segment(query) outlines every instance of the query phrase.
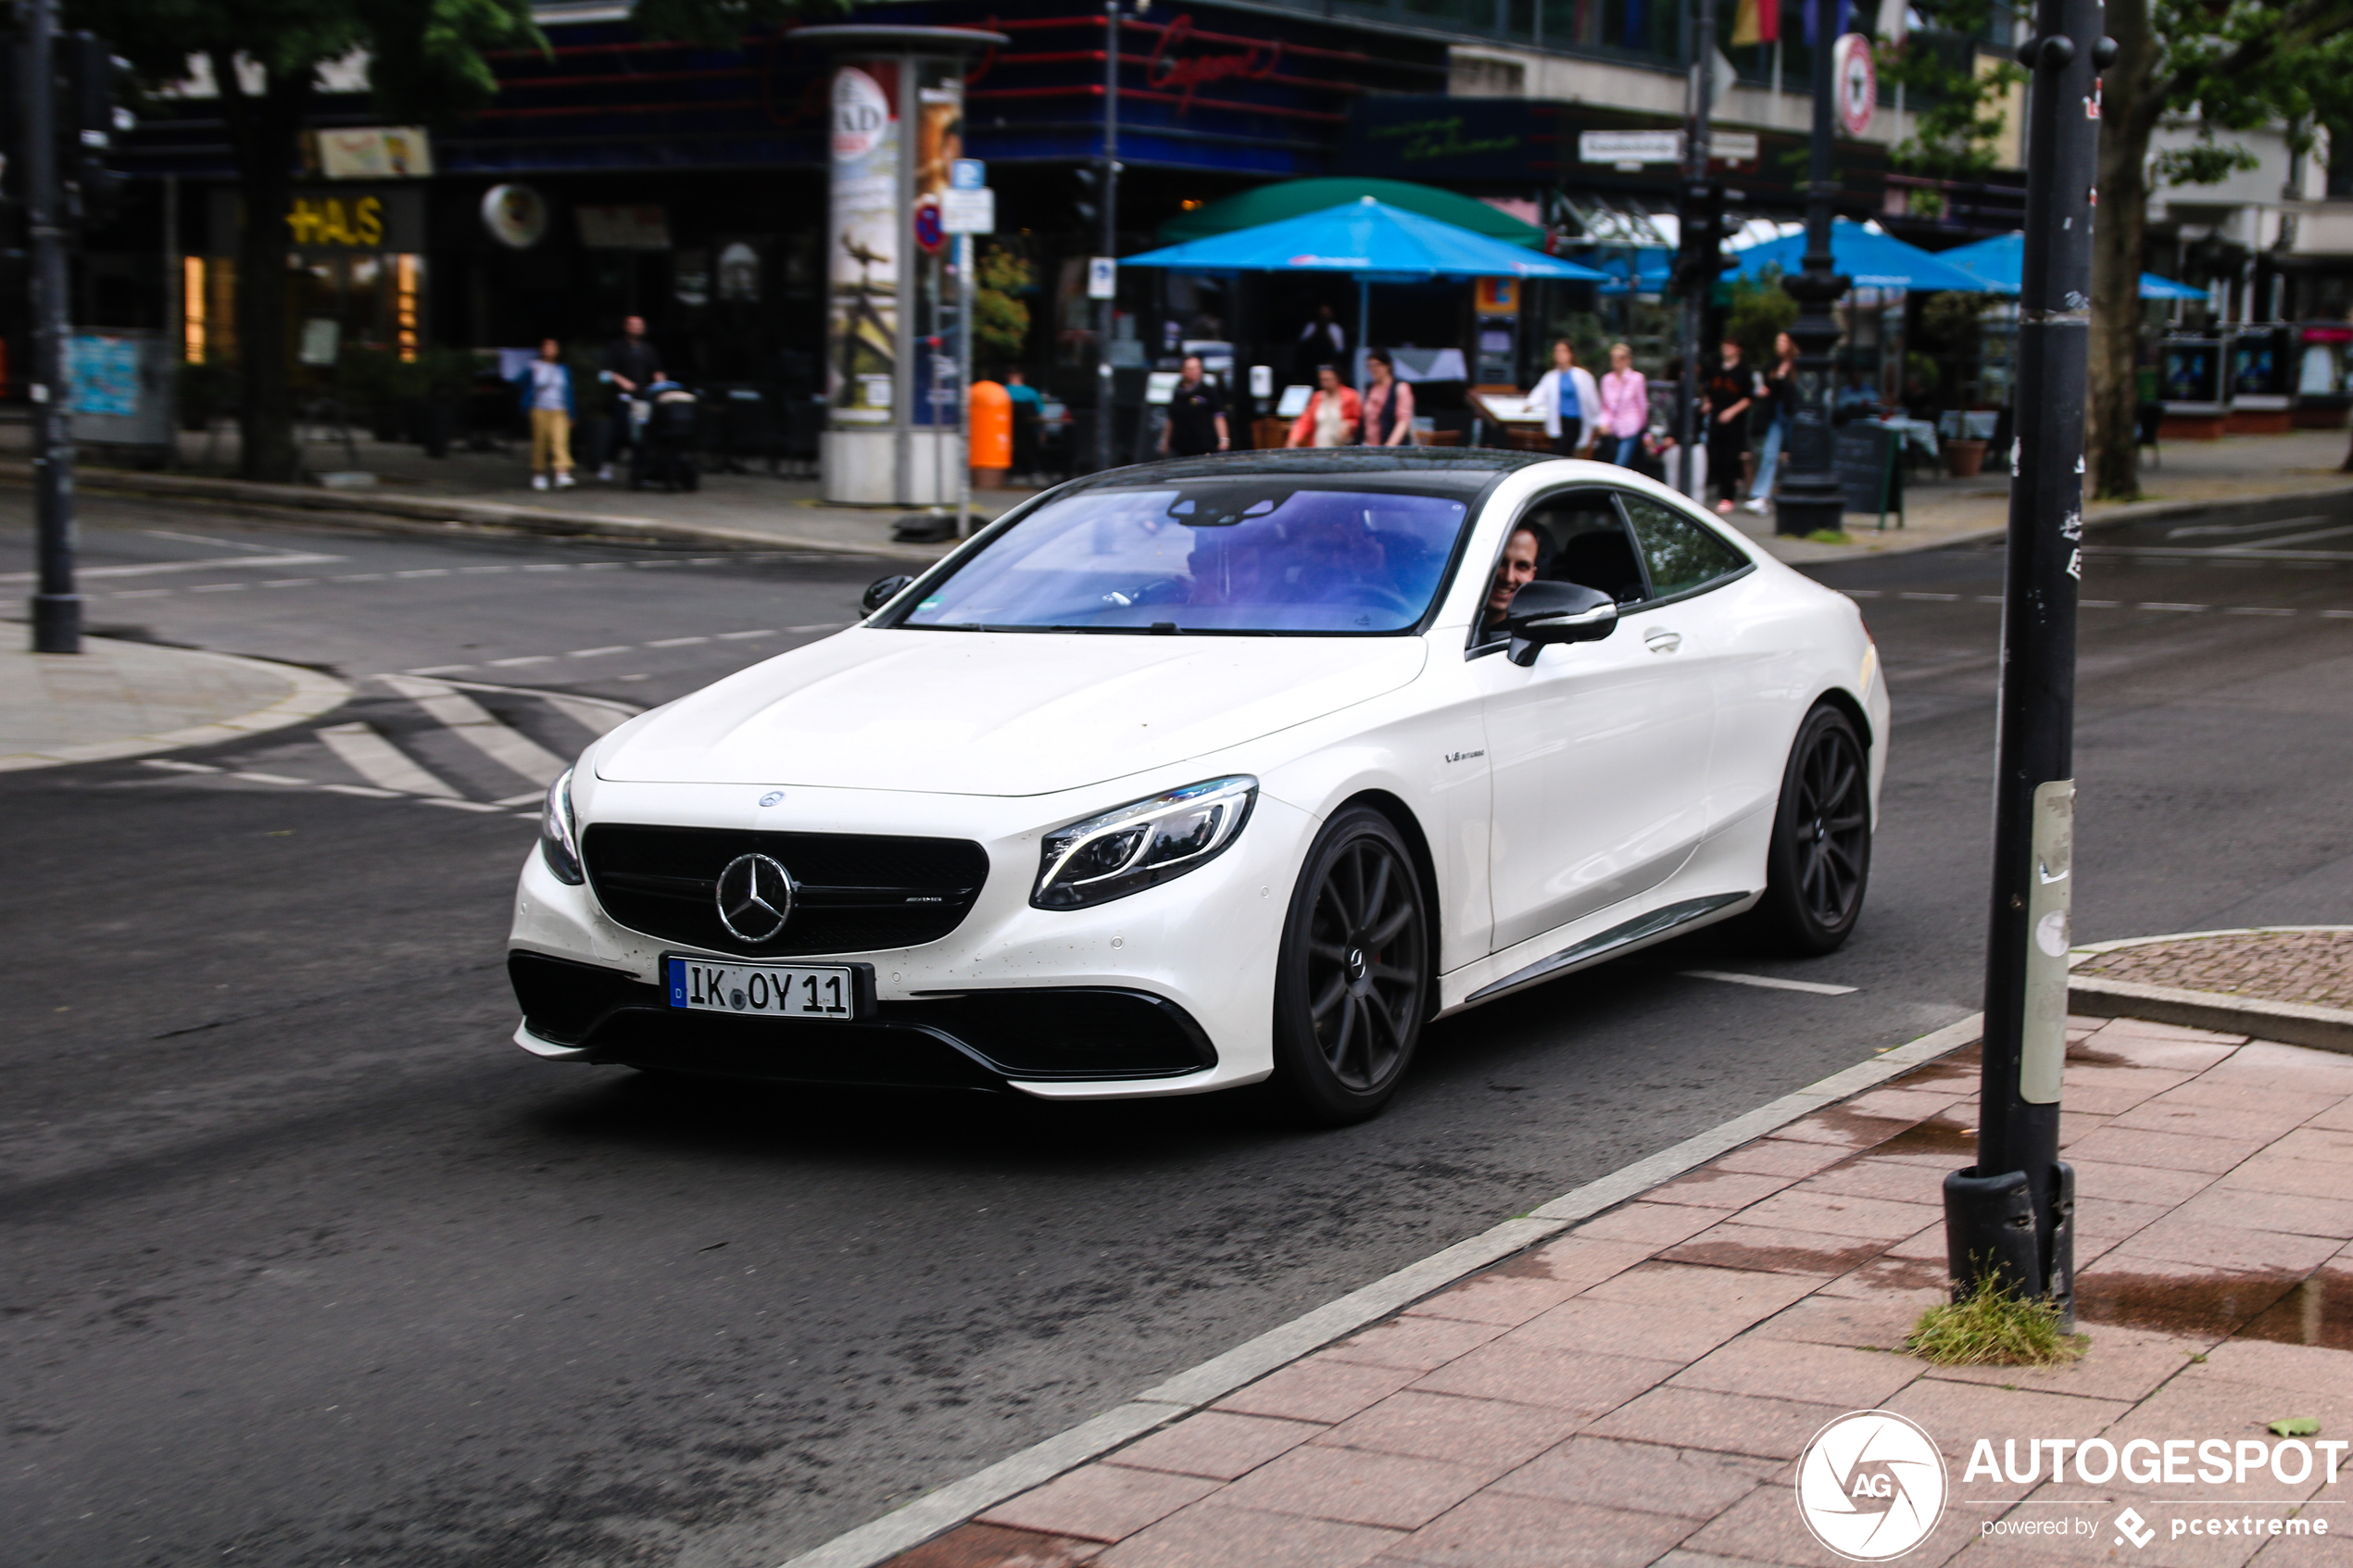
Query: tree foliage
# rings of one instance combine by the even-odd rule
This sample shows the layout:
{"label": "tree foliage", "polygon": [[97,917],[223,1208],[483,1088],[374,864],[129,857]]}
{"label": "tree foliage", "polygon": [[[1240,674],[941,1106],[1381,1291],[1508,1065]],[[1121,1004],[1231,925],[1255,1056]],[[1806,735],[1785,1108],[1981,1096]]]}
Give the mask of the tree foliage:
{"label": "tree foliage", "polygon": [[1029,307],[1018,295],[1035,290],[1036,270],[1026,257],[998,241],[982,246],[977,260],[974,306],[974,343],[978,357],[987,361],[1017,362],[1026,345],[1031,322]]}
{"label": "tree foliage", "polygon": [[[2277,128],[2296,145],[2309,142],[2309,127],[2353,115],[2353,0],[2108,0],[2106,25],[2119,46],[2118,57],[2103,75],[2092,331],[2090,473],[2098,497],[2128,498],[2138,494],[2136,356],[2144,320],[2138,294],[2152,178],[2162,184],[2213,183],[2255,161],[2237,136],[2264,127]],[[2195,124],[2198,140],[2152,160],[2149,144],[2158,125],[2169,121]]]}
{"label": "tree foliage", "polygon": [[1914,0],[1913,9],[1921,15],[1928,30],[1910,33],[1901,44],[1880,45],[1880,72],[1884,82],[1905,88],[1915,133],[1891,149],[1892,165],[1906,173],[1947,180],[1980,180],[1995,166],[1995,144],[2005,129],[2005,111],[2014,87],[2026,79],[2022,69],[2007,60],[1981,69],[1977,43],[1992,13],[1991,0]]}

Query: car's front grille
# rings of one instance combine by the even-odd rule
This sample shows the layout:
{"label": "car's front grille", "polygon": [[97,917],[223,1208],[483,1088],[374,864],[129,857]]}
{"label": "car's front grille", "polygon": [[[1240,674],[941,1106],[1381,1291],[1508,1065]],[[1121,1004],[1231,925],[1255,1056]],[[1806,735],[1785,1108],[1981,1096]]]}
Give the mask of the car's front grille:
{"label": "car's front grille", "polygon": [[[705,949],[770,957],[886,949],[935,941],[953,931],[977,898],[989,867],[980,844],[958,839],[784,832],[760,832],[599,823],[588,827],[583,845],[587,877],[605,910],[619,923],[649,935]],[[737,856],[763,854],[787,870],[796,884],[790,918],[776,935],[760,943],[748,943],[728,931],[719,919],[715,897],[719,874]]]}

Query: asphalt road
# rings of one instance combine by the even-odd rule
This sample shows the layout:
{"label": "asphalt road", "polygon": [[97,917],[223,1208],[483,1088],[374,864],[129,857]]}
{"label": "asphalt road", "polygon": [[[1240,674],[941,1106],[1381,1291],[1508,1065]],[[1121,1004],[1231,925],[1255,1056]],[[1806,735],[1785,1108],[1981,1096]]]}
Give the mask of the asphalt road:
{"label": "asphalt road", "polygon": [[[770,1565],[1383,1273],[1975,1007],[1981,960],[2001,554],[1951,549],[1822,571],[1862,600],[1890,671],[1897,715],[1869,909],[1845,951],[1805,965],[1768,960],[1705,934],[1445,1023],[1387,1115],[1362,1128],[1309,1135],[1227,1098],[1100,1107],[660,1085],[623,1070],[547,1066],[517,1052],[500,958],[510,882],[533,838],[522,779],[420,706],[418,680],[479,701],[507,731],[567,758],[615,710],[560,699],[648,706],[849,619],[875,564],[358,533],[87,497],[93,629],[318,665],[355,683],[354,703],[313,725],[176,759],[0,775],[0,935],[19,979],[0,1002],[0,1402],[7,1409],[0,1554],[19,1564]],[[2077,933],[2087,939],[2248,923],[2342,922],[2353,904],[2353,512],[2286,502],[2259,519],[2184,520],[2100,536],[2085,578]],[[317,732],[356,724],[447,791],[392,790]],[[23,493],[0,490],[0,575],[31,565]],[[1856,985],[1834,997],[1687,978],[1698,967]]]}

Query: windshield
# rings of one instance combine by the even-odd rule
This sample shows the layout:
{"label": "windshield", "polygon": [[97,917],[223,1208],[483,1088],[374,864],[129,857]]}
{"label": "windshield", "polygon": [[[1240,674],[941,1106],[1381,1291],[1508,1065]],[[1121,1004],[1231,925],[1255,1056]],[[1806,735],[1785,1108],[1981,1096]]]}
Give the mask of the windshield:
{"label": "windshield", "polygon": [[1409,631],[1425,616],[1446,571],[1469,509],[1461,499],[1424,494],[1303,486],[1288,475],[1085,491],[1050,504],[1023,519],[930,592],[897,622],[910,627],[1152,633],[1381,634]]}

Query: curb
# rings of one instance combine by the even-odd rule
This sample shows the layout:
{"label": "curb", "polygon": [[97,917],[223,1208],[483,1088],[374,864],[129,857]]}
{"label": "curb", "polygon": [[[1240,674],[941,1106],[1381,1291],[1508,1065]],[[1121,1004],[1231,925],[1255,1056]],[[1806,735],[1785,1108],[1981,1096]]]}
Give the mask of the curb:
{"label": "curb", "polygon": [[[2353,483],[2341,483],[2307,490],[2290,490],[2221,498],[2133,502],[2083,513],[2082,525],[2087,534],[2112,528],[2223,508],[2282,500],[2322,502],[2353,499]],[[1784,560],[1795,568],[1837,565],[2007,539],[2008,523],[2005,522],[1871,548],[1857,546],[1835,547],[1845,553]],[[1850,530],[1858,535],[1875,530]]]}
{"label": "curb", "polygon": [[[935,562],[945,553],[887,543],[855,546],[791,534],[623,515],[570,511],[498,502],[334,490],[120,470],[82,470],[76,474],[77,488],[93,493],[229,503],[333,514],[357,520],[378,517],[450,526],[504,530],[544,535],[660,543],[749,545],[834,555]],[[31,484],[31,464],[0,459],[0,483]]]}
{"label": "curb", "polygon": [[[2256,1037],[2353,1055],[2353,1011],[2309,1005],[2095,977],[2070,977],[2069,1008],[2077,1014],[2104,1017],[2129,1016],[2156,1022]],[[2322,925],[2241,928],[2133,938],[2077,947],[2070,959],[2070,968],[2105,953],[2133,947],[2195,939],[2284,933],[2346,933],[2353,927]]]}
{"label": "curb", "polygon": [[1816,1110],[1880,1085],[1929,1060],[1979,1042],[1982,1012],[1888,1050],[1654,1154],[1383,1277],[1135,1395],[1129,1400],[789,1560],[782,1568],[873,1568],[994,1506],[1188,1415],[1301,1358],[1380,1321],[1464,1278]]}
{"label": "curb", "polygon": [[351,688],[343,682],[302,667],[200,650],[172,650],[189,659],[214,661],[266,673],[291,684],[294,690],[272,704],[234,717],[201,725],[72,746],[0,756],[0,772],[127,758],[220,743],[296,724],[333,710],[350,697]]}

